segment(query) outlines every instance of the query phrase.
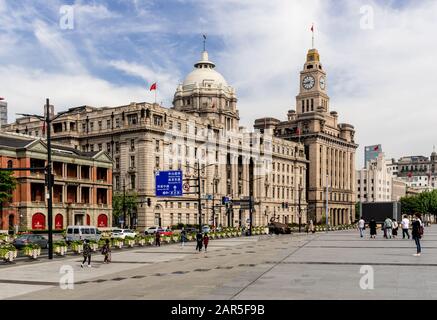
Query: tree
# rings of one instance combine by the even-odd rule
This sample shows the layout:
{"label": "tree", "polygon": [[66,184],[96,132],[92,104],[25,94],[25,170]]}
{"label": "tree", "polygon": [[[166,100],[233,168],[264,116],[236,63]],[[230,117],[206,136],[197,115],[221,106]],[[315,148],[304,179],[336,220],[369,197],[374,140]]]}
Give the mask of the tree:
{"label": "tree", "polygon": [[[117,193],[114,193],[112,202],[113,210],[113,225],[119,225],[119,218],[124,216],[123,195],[122,191]],[[133,192],[127,192],[124,198],[124,204],[126,208],[126,221],[124,223],[126,226],[128,219],[128,215],[133,212],[137,212],[138,202],[138,198],[137,193]]]}
{"label": "tree", "polygon": [[9,202],[12,198],[12,193],[16,188],[17,182],[14,176],[12,171],[0,171],[0,222],[2,221],[3,209],[3,204]]}

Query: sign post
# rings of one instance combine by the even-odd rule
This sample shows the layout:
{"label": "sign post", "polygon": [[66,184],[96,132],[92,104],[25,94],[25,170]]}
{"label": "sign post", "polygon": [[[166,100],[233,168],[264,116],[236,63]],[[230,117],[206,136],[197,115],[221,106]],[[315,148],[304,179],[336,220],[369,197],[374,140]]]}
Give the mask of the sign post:
{"label": "sign post", "polygon": [[173,171],[157,171],[155,175],[155,195],[158,197],[173,197],[182,196],[182,170],[175,170]]}

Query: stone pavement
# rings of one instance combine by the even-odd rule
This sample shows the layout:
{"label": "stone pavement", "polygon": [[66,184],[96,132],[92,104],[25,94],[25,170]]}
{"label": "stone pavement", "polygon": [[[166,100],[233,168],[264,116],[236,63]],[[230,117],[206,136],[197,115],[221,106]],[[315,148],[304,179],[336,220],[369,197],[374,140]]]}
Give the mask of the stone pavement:
{"label": "stone pavement", "polygon": [[[195,253],[193,242],[183,249],[178,244],[158,248],[146,247],[125,252],[113,253],[113,263],[108,265],[102,264],[103,256],[97,254],[93,268],[80,269],[80,257],[43,263],[2,268],[0,272],[0,298],[25,299],[247,299],[251,300],[280,299],[437,299],[437,226],[425,228],[425,236],[422,240],[423,252],[422,257],[414,257],[415,247],[413,240],[385,239],[379,234],[377,239],[361,238],[356,230],[325,233],[248,237],[210,241],[207,253]],[[59,268],[67,263],[73,266],[75,281],[74,290],[62,290],[59,286]],[[374,290],[364,290],[360,288],[360,268],[364,265],[371,265],[374,271]]]}

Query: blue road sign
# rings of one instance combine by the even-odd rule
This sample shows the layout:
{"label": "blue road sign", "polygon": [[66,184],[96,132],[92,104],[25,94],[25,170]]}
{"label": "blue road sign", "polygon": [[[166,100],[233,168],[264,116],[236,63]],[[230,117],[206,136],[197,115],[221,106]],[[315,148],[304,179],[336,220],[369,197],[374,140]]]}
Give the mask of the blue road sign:
{"label": "blue road sign", "polygon": [[173,171],[157,171],[155,177],[155,195],[158,197],[163,197],[182,196],[182,170],[175,170]]}

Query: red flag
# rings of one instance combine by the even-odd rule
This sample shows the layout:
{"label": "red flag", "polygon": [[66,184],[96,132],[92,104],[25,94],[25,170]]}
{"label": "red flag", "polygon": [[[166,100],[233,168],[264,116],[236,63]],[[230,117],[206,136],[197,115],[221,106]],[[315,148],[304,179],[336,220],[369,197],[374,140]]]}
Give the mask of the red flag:
{"label": "red flag", "polygon": [[0,100],[5,100],[5,98],[4,97],[0,97]]}
{"label": "red flag", "polygon": [[157,83],[153,83],[150,88],[150,91],[157,90]]}
{"label": "red flag", "polygon": [[409,178],[413,177],[412,176],[412,172],[409,172],[408,175]]}
{"label": "red flag", "polygon": [[379,146],[375,146],[374,149],[374,151],[378,151],[379,150]]}
{"label": "red flag", "polygon": [[314,31],[314,25],[312,25],[311,30],[313,33]]}
{"label": "red flag", "polygon": [[296,129],[296,134],[300,135],[301,134],[300,129],[298,126]]}

